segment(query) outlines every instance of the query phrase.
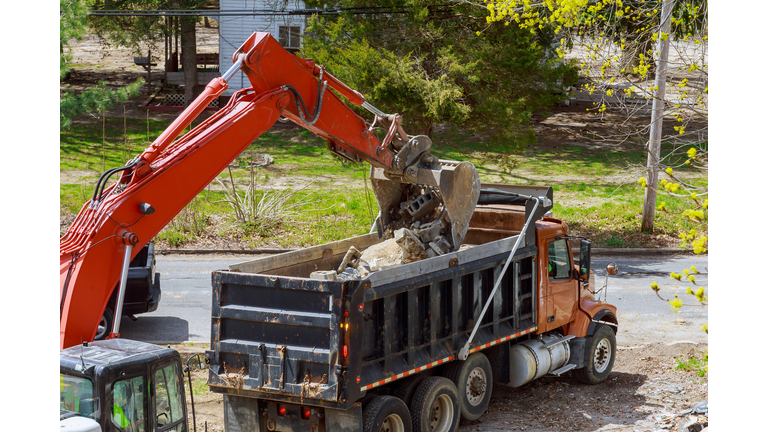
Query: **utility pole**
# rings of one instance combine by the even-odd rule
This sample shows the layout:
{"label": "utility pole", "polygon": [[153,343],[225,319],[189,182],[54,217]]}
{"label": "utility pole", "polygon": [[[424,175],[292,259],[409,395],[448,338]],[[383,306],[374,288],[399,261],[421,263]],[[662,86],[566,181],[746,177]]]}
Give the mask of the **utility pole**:
{"label": "utility pole", "polygon": [[648,150],[646,186],[641,225],[641,232],[652,232],[653,230],[656,207],[656,191],[658,180],[658,166],[660,159],[660,149],[665,101],[665,86],[668,63],[670,31],[670,19],[675,0],[664,0],[661,11],[661,24],[659,30],[657,49],[659,56],[657,63],[655,79],[656,95],[653,101],[651,116],[650,135]]}

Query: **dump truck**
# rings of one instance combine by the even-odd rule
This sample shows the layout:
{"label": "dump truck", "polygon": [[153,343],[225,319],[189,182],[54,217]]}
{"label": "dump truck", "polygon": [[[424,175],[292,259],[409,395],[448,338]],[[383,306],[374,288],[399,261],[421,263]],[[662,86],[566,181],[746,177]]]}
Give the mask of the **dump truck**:
{"label": "dump truck", "polygon": [[456,431],[461,418],[476,420],[486,411],[494,384],[518,387],[543,376],[570,373],[580,381],[594,385],[605,381],[616,359],[617,308],[600,298],[590,266],[590,241],[570,234],[566,223],[551,216],[552,188],[484,184],[461,249],[450,253],[375,271],[360,279],[324,280],[309,278],[314,272],[338,268],[351,246],[362,251],[382,241],[376,233],[241,263],[212,273],[212,324],[209,379],[210,390],[222,394],[226,431]]}

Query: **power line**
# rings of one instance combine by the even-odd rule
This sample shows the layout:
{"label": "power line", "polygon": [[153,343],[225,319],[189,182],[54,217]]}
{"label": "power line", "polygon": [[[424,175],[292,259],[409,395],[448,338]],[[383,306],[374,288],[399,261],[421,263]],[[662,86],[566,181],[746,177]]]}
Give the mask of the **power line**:
{"label": "power line", "polygon": [[[203,9],[197,10],[89,10],[87,14],[91,16],[146,16],[169,17],[192,16],[225,17],[230,16],[234,17],[241,16],[279,16],[302,15],[306,16],[311,15],[338,15],[345,12],[357,15],[403,14],[411,13],[405,9],[395,9],[383,7],[358,7],[356,8],[316,9],[277,10],[267,9],[255,9],[223,10],[213,9],[207,10]],[[450,12],[450,9],[433,9],[430,7],[430,12]],[[451,6],[448,4],[436,5],[434,7]]]}

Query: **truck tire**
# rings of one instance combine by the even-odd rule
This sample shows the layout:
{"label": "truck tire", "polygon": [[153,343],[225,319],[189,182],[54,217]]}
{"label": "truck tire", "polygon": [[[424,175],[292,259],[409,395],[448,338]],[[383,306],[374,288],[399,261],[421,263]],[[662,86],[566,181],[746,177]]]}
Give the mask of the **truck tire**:
{"label": "truck tire", "polygon": [[459,394],[459,403],[461,410],[461,417],[470,421],[478,420],[487,409],[491,398],[493,378],[491,365],[489,360],[483,353],[477,352],[468,357],[465,361],[455,361],[446,366],[444,376],[454,382]]}
{"label": "truck tire", "polygon": [[408,406],[410,406],[413,397],[418,387],[428,376],[424,373],[406,378],[400,381],[394,390],[393,395],[401,400]]}
{"label": "truck tire", "polygon": [[445,377],[432,376],[425,379],[418,387],[411,403],[411,414],[413,425],[413,432],[454,432],[458,430],[461,412],[458,400],[458,392],[454,383]]}
{"label": "truck tire", "polygon": [[412,423],[410,414],[406,405],[401,399],[393,396],[377,396],[367,404],[363,412],[363,432],[412,432]]}
{"label": "truck tire", "polygon": [[111,308],[107,306],[100,321],[94,340],[103,340],[111,333],[112,329],[114,314]]}
{"label": "truck tire", "polygon": [[615,360],[616,350],[616,341],[615,334],[609,326],[601,325],[596,330],[593,336],[587,339],[584,355],[585,355],[586,367],[574,370],[574,377],[582,383],[594,385],[603,382],[607,377],[611,371]]}

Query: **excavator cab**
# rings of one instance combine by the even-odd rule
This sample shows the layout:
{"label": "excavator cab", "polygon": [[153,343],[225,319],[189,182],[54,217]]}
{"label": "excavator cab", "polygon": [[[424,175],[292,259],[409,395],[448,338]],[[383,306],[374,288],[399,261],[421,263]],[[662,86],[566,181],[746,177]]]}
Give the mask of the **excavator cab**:
{"label": "excavator cab", "polygon": [[162,431],[187,432],[188,428],[181,358],[177,351],[156,345],[124,339],[110,339],[71,347],[60,351],[60,408],[61,430],[72,432],[149,432]]}

